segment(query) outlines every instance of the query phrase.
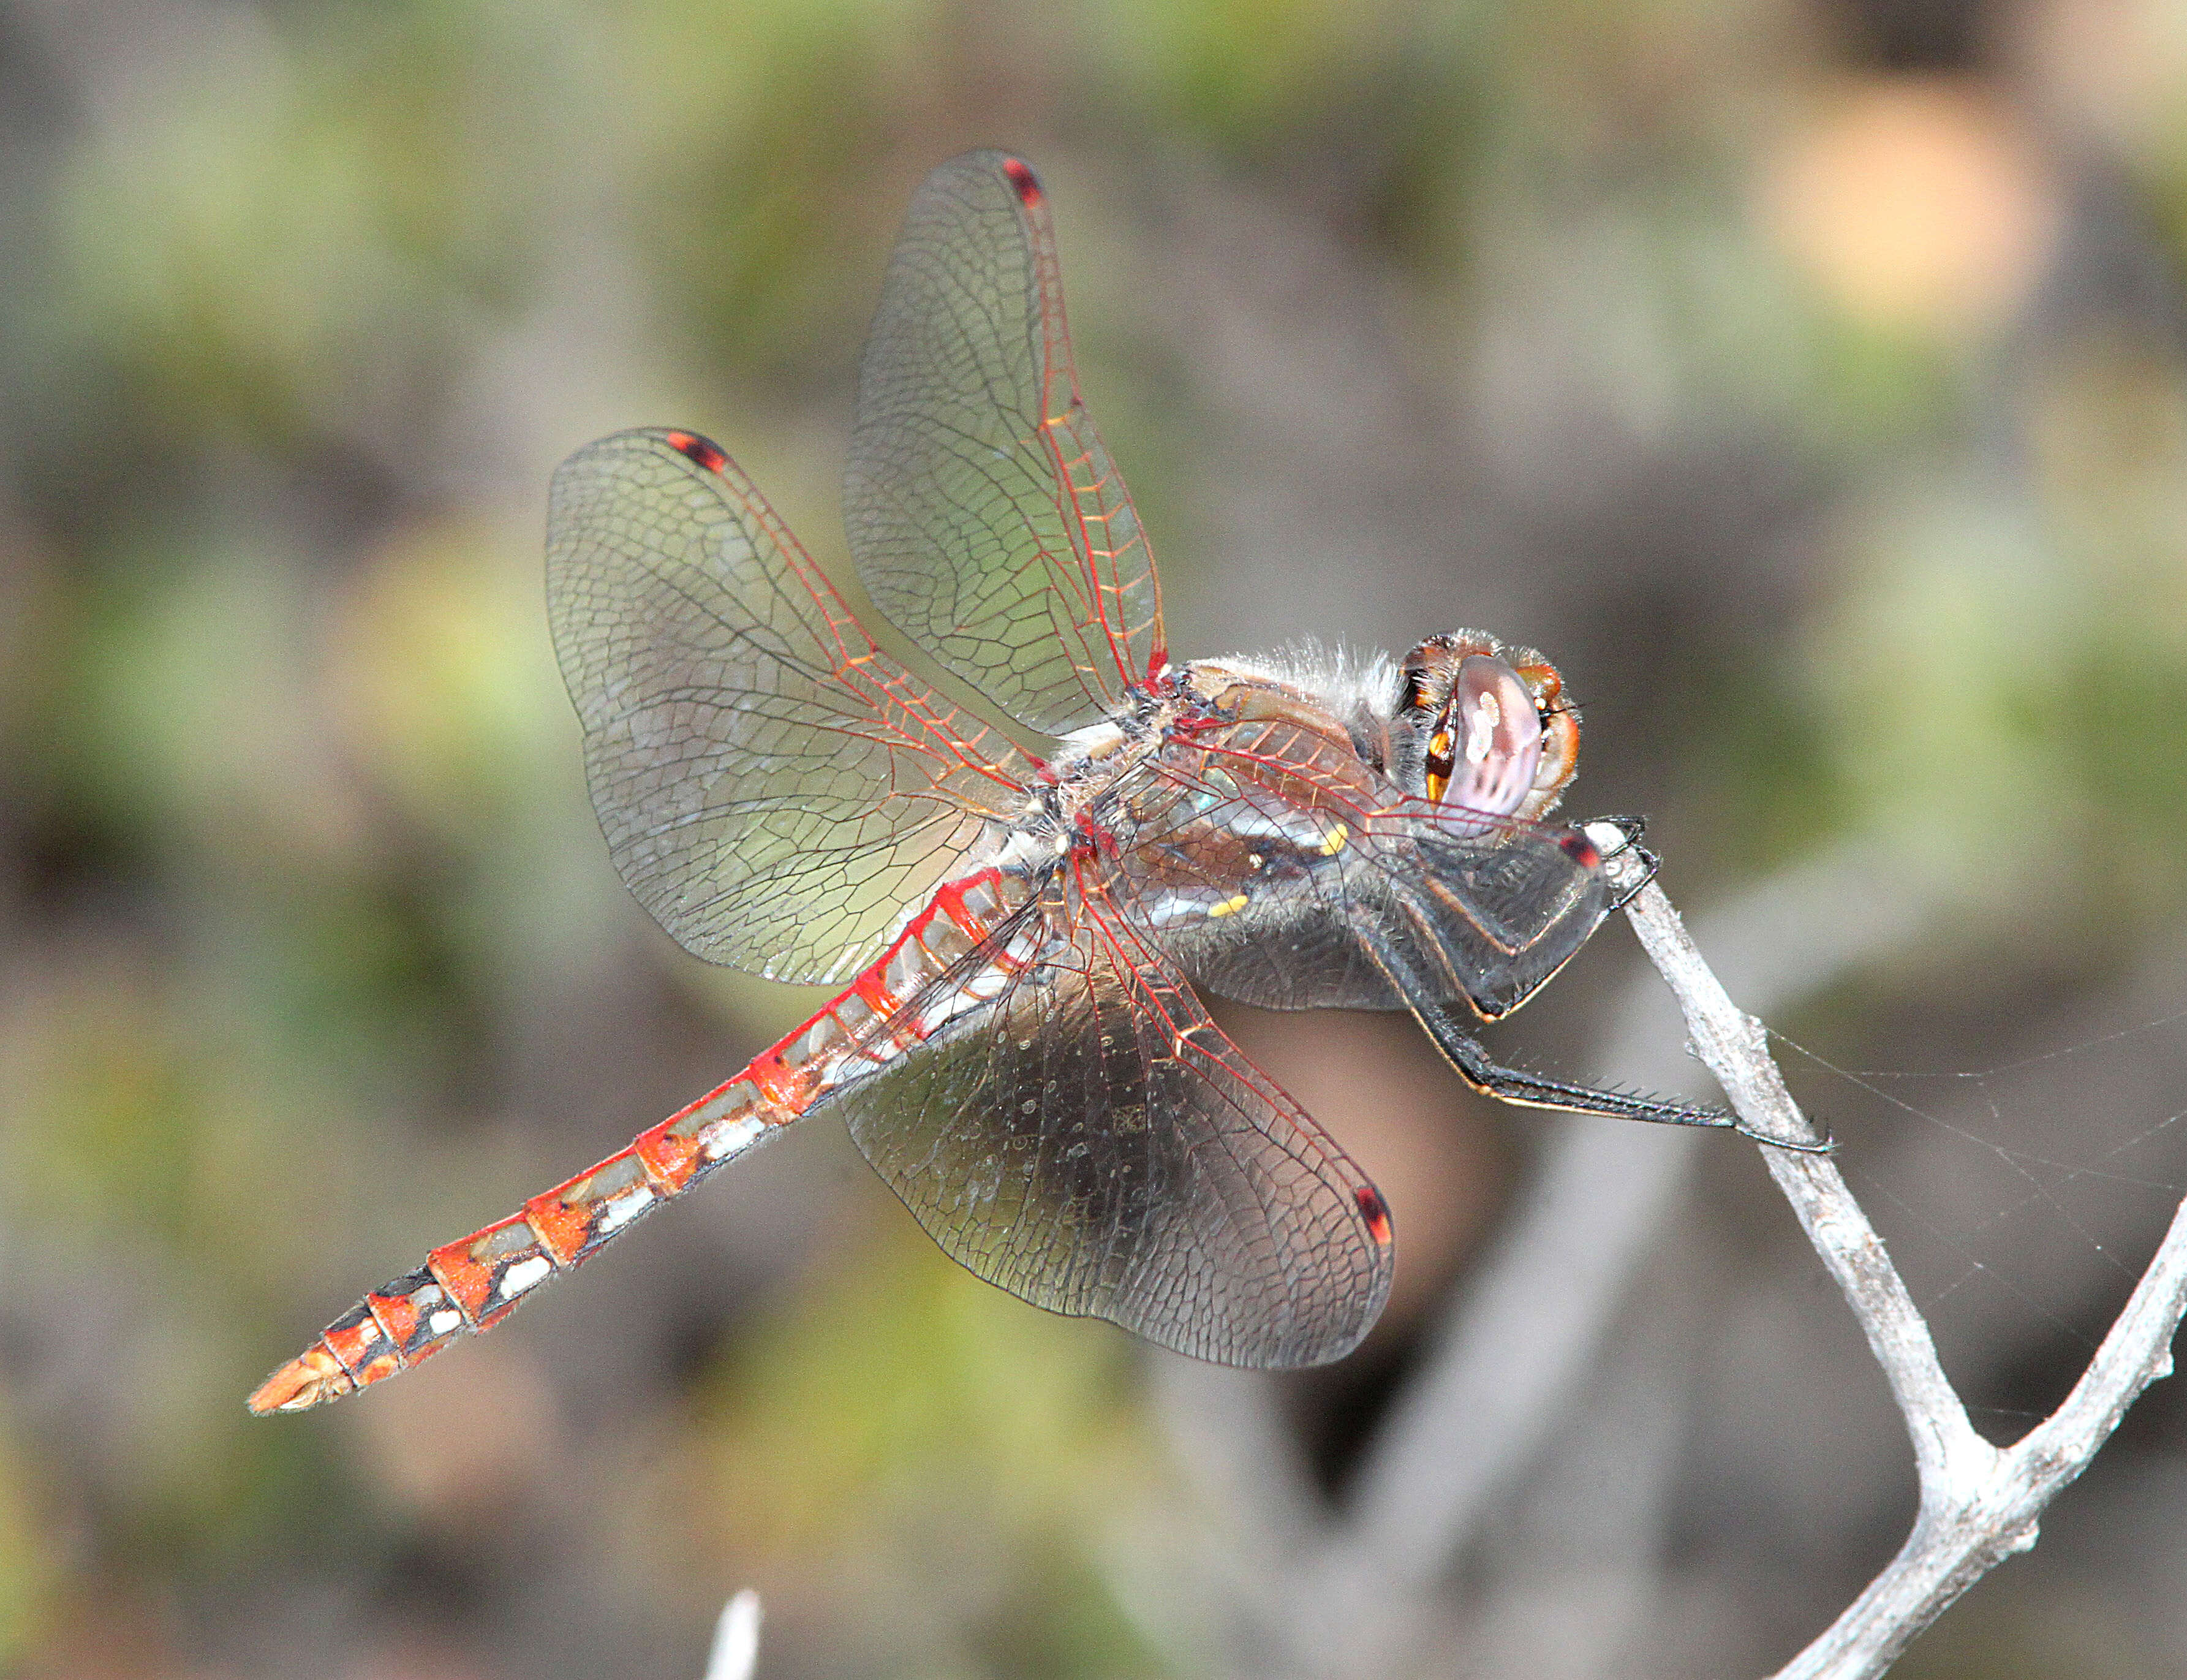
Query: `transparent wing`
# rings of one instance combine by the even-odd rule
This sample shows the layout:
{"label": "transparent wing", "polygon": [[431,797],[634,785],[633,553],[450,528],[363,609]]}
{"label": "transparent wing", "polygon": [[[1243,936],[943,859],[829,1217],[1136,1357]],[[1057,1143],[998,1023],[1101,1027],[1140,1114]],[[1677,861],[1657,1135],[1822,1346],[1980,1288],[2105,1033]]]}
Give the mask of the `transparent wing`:
{"label": "transparent wing", "polygon": [[1392,1007],[1464,999],[1484,1020],[1507,1014],[1558,971],[1607,914],[1610,893],[1594,847],[1579,834],[1403,795],[1335,734],[1285,720],[1248,722],[1205,733],[1153,761],[1140,784],[1127,790],[1116,823],[1122,848],[1116,871],[1166,948],[1194,980],[1223,995],[1266,1008]]}
{"label": "transparent wing", "polygon": [[858,1147],[942,1247],[977,1275],[1050,1311],[1106,1318],[1164,1346],[1219,1363],[1280,1368],[1325,1363],[1348,1352],[1379,1316],[1391,1279],[1390,1223],[1378,1192],[1343,1152],[1215,1027],[1182,977],[1118,912],[1088,896],[1054,944],[987,1009],[959,1019],[845,1094],[842,1109]]}
{"label": "transparent wing", "polygon": [[990,815],[1015,807],[1031,769],[1008,743],[957,713],[880,653],[766,503],[718,447],[689,433],[647,430],[617,434],[579,450],[555,474],[550,500],[548,593],[559,660],[583,727],[588,780],[610,853],[630,890],[671,935],[696,955],[784,980],[841,980],[875,954],[880,937],[981,834]]}
{"label": "transparent wing", "polygon": [[852,556],[872,599],[891,621],[1012,716],[1034,729],[1061,733],[1106,710],[1165,659],[1158,581],[1131,498],[1082,403],[1071,360],[1047,199],[1029,167],[1000,152],[967,154],[933,171],[915,196],[891,261],[863,364],[846,487],[846,521]]}

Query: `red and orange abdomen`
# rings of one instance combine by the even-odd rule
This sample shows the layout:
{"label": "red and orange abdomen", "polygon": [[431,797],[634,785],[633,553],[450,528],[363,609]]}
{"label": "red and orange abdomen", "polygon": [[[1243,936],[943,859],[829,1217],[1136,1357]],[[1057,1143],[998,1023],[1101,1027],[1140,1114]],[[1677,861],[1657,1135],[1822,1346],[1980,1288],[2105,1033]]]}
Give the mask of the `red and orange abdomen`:
{"label": "red and orange abdomen", "polygon": [[325,1329],[312,1346],[269,1376],[247,1402],[259,1414],[306,1409],[411,1368],[460,1336],[489,1329],[545,1281],[583,1262],[644,1216],[856,1078],[925,1038],[942,1022],[992,997],[1020,962],[998,947],[997,930],[1012,907],[1013,883],[992,868],[943,885],[891,944],[839,997],[754,1059],[734,1077],[585,1172],[526,1202],[520,1211],[429,1253],[424,1266],[369,1293]]}

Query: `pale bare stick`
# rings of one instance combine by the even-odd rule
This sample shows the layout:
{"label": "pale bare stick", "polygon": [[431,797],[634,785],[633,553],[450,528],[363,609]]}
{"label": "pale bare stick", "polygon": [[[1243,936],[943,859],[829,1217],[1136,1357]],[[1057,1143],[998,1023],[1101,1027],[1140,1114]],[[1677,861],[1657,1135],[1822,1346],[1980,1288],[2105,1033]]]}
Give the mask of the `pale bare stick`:
{"label": "pale bare stick", "polygon": [[746,1587],[731,1597],[718,1618],[704,1680],[751,1680],[756,1668],[762,1611],[758,1593]]}
{"label": "pale bare stick", "polygon": [[[1821,1636],[1779,1672],[1774,1680],[1854,1680],[1882,1674],[1921,1630],[1992,1566],[2035,1543],[2039,1514],[2086,1467],[2144,1387],[2172,1371],[2171,1342],[2187,1306],[2187,1200],[2183,1202],[2154,1258],[2082,1378],[2058,1411],[2010,1448],[1998,1449],[1976,1433],[1937,1358],[1930,1330],[1871,1225],[1830,1157],[1762,1146],[1768,1168],[1859,1322],[1907,1424],[1919,1479],[1918,1518],[1901,1552]],[[1736,1007],[1703,959],[1668,901],[1651,881],[1633,896],[1625,912],[1643,947],[1679,1001],[1695,1048],[1750,1128],[1798,1142],[1816,1136],[1782,1083],[1761,1023]],[[1632,855],[1611,859],[1612,879],[1637,880],[1643,866]]]}

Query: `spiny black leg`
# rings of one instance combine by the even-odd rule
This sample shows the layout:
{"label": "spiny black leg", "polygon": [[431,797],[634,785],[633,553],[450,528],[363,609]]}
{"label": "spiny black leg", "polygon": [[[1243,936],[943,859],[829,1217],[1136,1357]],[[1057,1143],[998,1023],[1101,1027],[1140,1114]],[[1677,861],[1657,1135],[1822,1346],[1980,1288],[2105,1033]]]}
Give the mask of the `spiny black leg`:
{"label": "spiny black leg", "polygon": [[1414,1004],[1413,1012],[1442,1054],[1472,1087],[1507,1103],[1661,1124],[1732,1129],[1754,1140],[1804,1153],[1830,1153],[1833,1143],[1784,1139],[1754,1132],[1731,1112],[1711,1106],[1683,1104],[1641,1094],[1599,1090],[1509,1067],[1493,1061],[1476,1038],[1460,1030],[1456,1018],[1441,1004]]}
{"label": "spiny black leg", "polygon": [[1453,1031],[1448,1018],[1438,1023],[1420,1011],[1420,1018],[1441,1052],[1470,1087],[1502,1100],[1528,1106],[1675,1125],[1737,1129],[1738,1119],[1728,1111],[1707,1106],[1678,1104],[1635,1093],[1610,1092],[1571,1083],[1494,1062],[1478,1039]]}

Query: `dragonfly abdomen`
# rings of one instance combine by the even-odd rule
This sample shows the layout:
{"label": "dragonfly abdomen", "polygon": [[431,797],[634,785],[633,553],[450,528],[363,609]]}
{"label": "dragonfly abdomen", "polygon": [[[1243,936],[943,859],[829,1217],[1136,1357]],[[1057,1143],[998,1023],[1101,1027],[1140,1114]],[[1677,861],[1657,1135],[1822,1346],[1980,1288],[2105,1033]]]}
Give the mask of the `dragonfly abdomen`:
{"label": "dragonfly abdomen", "polygon": [[457,1339],[491,1329],[547,1280],[582,1263],[646,1214],[956,1018],[998,997],[1030,957],[1029,933],[1009,939],[1004,927],[1027,891],[1023,882],[992,868],[940,886],[884,953],[836,999],[751,1061],[737,1076],[583,1172],[526,1202],[517,1212],[429,1253],[424,1266],[369,1293],[325,1329],[312,1346],[273,1374],[247,1402],[256,1413],[304,1410],[410,1368]]}

